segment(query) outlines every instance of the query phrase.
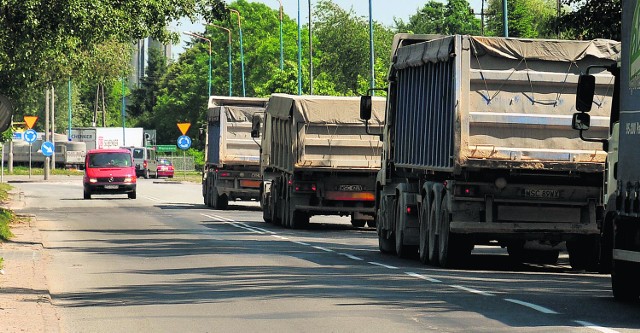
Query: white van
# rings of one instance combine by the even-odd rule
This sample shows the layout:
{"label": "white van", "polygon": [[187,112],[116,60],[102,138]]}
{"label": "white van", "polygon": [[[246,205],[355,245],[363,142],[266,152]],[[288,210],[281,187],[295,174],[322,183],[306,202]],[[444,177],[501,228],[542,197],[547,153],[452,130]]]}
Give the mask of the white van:
{"label": "white van", "polygon": [[122,147],[131,151],[133,158],[137,177],[141,176],[146,179],[151,177],[158,178],[157,167],[158,169],[158,162],[156,153],[155,149],[147,147]]}

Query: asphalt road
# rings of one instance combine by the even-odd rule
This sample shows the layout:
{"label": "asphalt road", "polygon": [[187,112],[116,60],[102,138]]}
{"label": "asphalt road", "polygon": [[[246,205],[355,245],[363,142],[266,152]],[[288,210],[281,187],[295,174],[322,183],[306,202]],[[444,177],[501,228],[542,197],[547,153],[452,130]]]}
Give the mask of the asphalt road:
{"label": "asphalt road", "polygon": [[211,210],[203,206],[200,185],[196,184],[139,179],[137,200],[127,199],[125,195],[95,196],[93,200],[82,200],[81,178],[71,177],[46,181],[16,182],[11,184],[23,191],[26,205],[22,212],[35,214],[49,259],[46,273],[52,299],[65,332],[177,332],[513,332],[640,332],[640,304],[622,304],[614,301],[610,292],[609,276],[571,271],[566,254],[562,255],[558,265],[513,265],[503,249],[480,246],[463,268],[452,270],[421,265],[418,261],[378,253],[376,230],[352,228],[346,217],[313,217],[307,230],[291,230],[263,223],[257,202],[231,203],[228,211]]}

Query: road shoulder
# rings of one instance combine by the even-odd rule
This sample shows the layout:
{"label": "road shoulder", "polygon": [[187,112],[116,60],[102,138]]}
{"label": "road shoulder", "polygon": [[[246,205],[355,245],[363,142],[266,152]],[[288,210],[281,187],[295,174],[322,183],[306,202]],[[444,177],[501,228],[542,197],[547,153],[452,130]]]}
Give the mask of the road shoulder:
{"label": "road shoulder", "polygon": [[[43,247],[40,232],[36,225],[35,217],[31,217],[22,222],[11,224],[11,230],[14,236],[11,240],[0,244],[0,257],[4,258],[4,266],[0,276],[0,315],[1,321],[0,332],[60,332],[59,318],[55,308],[52,304],[45,273],[45,267],[47,259],[47,254]],[[19,208],[20,202],[13,201],[11,209]],[[20,200],[15,195],[14,199]]]}

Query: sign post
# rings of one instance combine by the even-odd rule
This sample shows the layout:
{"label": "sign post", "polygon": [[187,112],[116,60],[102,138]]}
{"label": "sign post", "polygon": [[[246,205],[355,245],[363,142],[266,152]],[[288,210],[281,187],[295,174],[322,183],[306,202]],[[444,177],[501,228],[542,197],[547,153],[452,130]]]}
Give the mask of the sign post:
{"label": "sign post", "polygon": [[183,135],[178,138],[177,143],[178,147],[183,150],[183,173],[185,180],[186,178],[186,150],[190,148],[191,144],[191,139],[186,134],[189,129],[191,125],[191,123],[177,123],[177,125],[182,134]]}
{"label": "sign post", "polygon": [[37,133],[36,131],[32,129],[28,129],[28,130],[24,132],[24,141],[26,141],[29,145],[29,178],[31,178],[32,172],[32,143],[36,142],[37,137]]}

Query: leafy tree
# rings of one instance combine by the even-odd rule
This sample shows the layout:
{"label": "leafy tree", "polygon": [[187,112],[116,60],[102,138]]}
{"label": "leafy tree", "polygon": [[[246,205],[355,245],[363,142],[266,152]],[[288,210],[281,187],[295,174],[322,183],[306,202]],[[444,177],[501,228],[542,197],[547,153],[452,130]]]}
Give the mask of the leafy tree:
{"label": "leafy tree", "polygon": [[[556,0],[508,0],[508,17],[509,37],[532,38],[555,38],[554,26],[554,22],[556,14]],[[503,4],[502,0],[488,0],[487,35],[504,36],[503,21]]]}
{"label": "leafy tree", "polygon": [[584,39],[605,38],[617,40],[621,40],[621,0],[562,0],[562,3],[576,9],[572,11],[567,11],[559,20],[559,28],[561,32],[566,38],[577,39]]}
{"label": "leafy tree", "polygon": [[415,14],[410,17],[408,24],[400,20],[396,20],[397,31],[402,32],[408,32],[428,34],[470,34],[475,35],[480,34],[481,28],[481,24],[480,20],[476,18],[467,0],[450,0],[445,4],[432,0],[427,3]]}
{"label": "leafy tree", "polygon": [[148,53],[148,63],[145,72],[145,77],[141,79],[140,88],[134,89],[132,93],[132,103],[127,109],[130,115],[134,117],[139,117],[146,113],[151,113],[156,103],[156,95],[159,89],[159,83],[162,78],[167,72],[167,59],[158,48],[149,48]]}

